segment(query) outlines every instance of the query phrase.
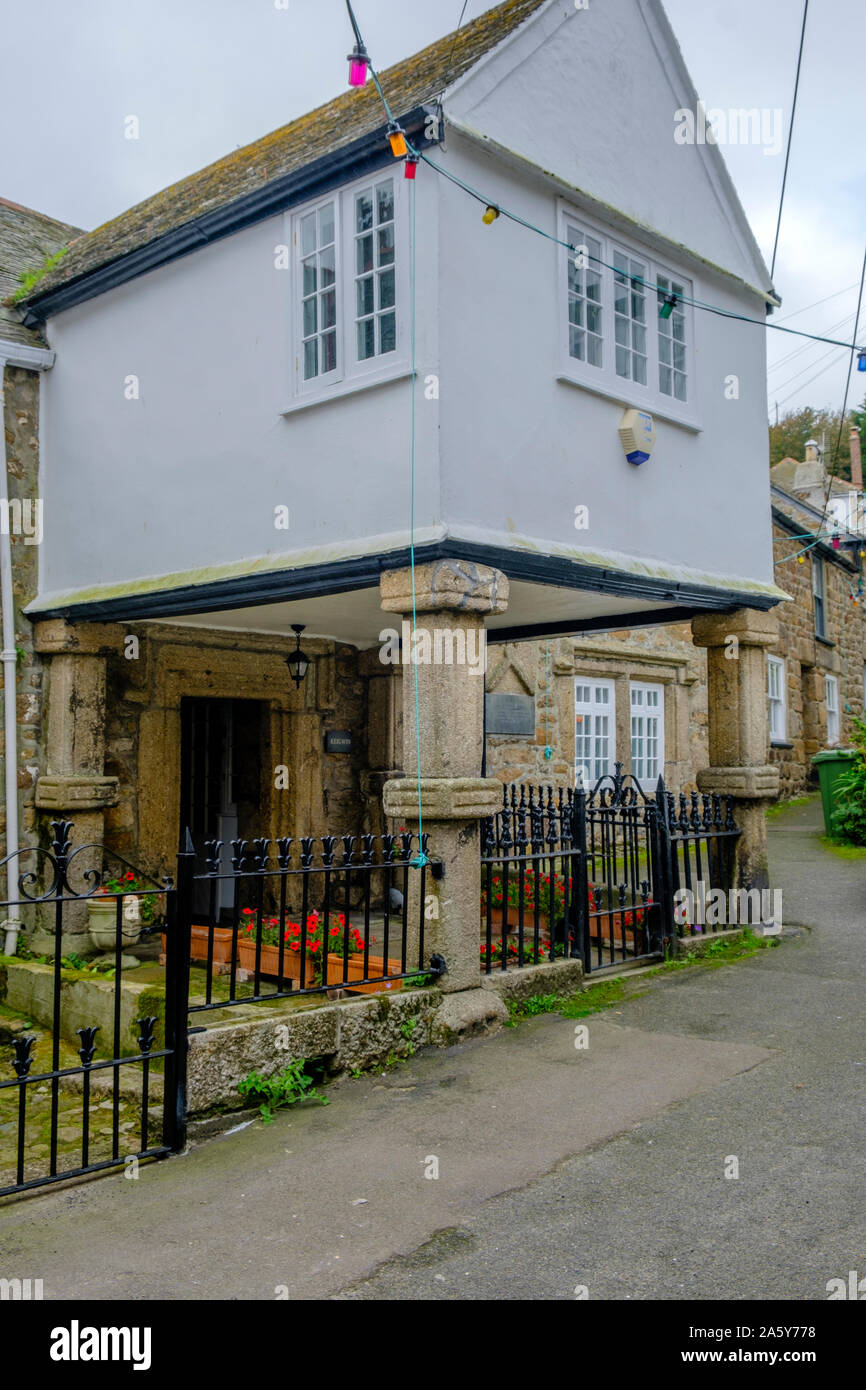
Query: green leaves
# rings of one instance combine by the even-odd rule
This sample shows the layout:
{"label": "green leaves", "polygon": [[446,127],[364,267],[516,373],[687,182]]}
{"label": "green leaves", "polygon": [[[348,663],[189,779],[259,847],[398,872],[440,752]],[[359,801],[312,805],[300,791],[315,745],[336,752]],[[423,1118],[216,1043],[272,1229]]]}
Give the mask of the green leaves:
{"label": "green leaves", "polygon": [[295,1104],[306,1099],[316,1100],[325,1106],[331,1102],[315,1087],[314,1078],[306,1072],[307,1063],[305,1059],[297,1059],[277,1074],[267,1077],[259,1073],[253,1073],[238,1084],[238,1091],[246,1098],[260,1102],[260,1114],[264,1123],[272,1123],[277,1109]]}

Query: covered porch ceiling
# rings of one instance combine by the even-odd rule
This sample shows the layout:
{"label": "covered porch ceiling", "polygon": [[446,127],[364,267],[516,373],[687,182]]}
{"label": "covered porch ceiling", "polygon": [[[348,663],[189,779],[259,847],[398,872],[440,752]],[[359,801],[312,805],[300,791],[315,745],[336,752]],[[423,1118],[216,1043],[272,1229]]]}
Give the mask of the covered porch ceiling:
{"label": "covered porch ceiling", "polygon": [[[307,598],[203,613],[178,614],[167,621],[184,626],[283,636],[294,642],[291,624],[304,624],[306,636],[332,640],[362,649],[379,645],[381,632],[387,628],[399,630],[399,615],[382,611],[377,587]],[[674,604],[662,608],[653,600],[630,599],[626,605],[621,595],[605,595],[512,579],[507,611],[487,618],[488,642],[502,642],[538,636],[600,630],[675,620],[688,615]]]}

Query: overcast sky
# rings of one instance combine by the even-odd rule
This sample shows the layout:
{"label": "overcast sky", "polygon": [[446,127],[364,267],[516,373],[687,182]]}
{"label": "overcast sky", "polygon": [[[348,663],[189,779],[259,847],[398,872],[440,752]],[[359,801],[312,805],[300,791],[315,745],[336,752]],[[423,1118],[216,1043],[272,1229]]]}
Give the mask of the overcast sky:
{"label": "overcast sky", "polygon": [[[345,89],[351,34],[342,0],[40,0],[0,0],[4,60],[0,96],[0,195],[88,229],[222,155],[265,134]],[[863,0],[812,0],[775,280],[784,303],[773,320],[850,342],[866,234],[866,145],[862,129],[863,53],[866,34]],[[666,7],[699,93],[708,107],[782,108],[787,138],[803,0],[666,0]],[[806,404],[840,406],[848,361],[846,352],[770,331],[769,400],[783,411]],[[359,21],[378,68],[386,67],[455,27],[463,0],[354,0]],[[785,156],[749,145],[726,147],[724,155],[766,259],[770,260]],[[138,141],[124,139],[124,118],[133,113],[141,121]],[[853,372],[850,400],[863,400],[865,377]],[[467,20],[491,7],[488,0],[468,0]],[[634,92],[613,92],[612,101],[634,101]],[[861,314],[860,340],[866,340],[866,315]]]}

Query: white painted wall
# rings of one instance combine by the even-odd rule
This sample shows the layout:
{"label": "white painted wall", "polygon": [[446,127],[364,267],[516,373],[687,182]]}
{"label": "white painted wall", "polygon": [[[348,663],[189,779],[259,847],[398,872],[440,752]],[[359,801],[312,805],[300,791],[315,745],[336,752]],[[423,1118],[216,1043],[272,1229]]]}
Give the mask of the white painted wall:
{"label": "white painted wall", "polygon": [[[44,383],[42,596],[173,573],[206,580],[215,566],[294,552],[298,563],[335,559],[341,548],[375,551],[406,540],[409,508],[409,386],[405,379],[286,417],[281,413],[289,397],[289,273],[274,270],[274,246],[287,240],[286,218],[276,217],[56,317],[47,327],[58,361]],[[695,318],[699,434],[658,419],[655,457],[640,469],[626,463],[616,432],[623,405],[558,382],[561,315],[557,247],[503,220],[486,229],[478,204],[422,166],[418,176],[418,369],[441,375],[441,400],[427,401],[418,385],[416,529],[441,528],[480,539],[527,537],[539,547],[627,553],[643,564],[766,583],[771,580],[763,330],[698,313]],[[582,12],[559,0],[455,90],[445,109],[517,152],[754,284],[766,282],[748,233],[726,201],[724,175],[703,150],[674,145],[672,112],[692,95],[675,53],[663,53],[653,0],[606,0]],[[556,194],[549,182],[515,169],[451,130],[443,163],[544,228],[556,231]],[[762,319],[763,301],[720,273],[683,261],[698,297]],[[740,375],[740,400],[725,400],[723,382],[730,372]],[[141,400],[124,399],[124,378],[133,372],[141,381]],[[291,531],[274,530],[274,506],[291,508]],[[590,531],[575,533],[574,506],[590,507]]]}

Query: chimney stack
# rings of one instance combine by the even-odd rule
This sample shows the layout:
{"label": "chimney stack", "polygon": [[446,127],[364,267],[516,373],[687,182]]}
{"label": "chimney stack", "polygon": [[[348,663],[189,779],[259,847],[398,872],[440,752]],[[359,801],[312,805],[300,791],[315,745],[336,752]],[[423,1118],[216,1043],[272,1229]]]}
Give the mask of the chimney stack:
{"label": "chimney stack", "polygon": [[860,432],[856,426],[852,426],[850,432],[851,482],[858,493],[863,491],[863,481]]}
{"label": "chimney stack", "polygon": [[817,441],[811,439],[805,443],[805,462],[818,462],[820,451]]}

